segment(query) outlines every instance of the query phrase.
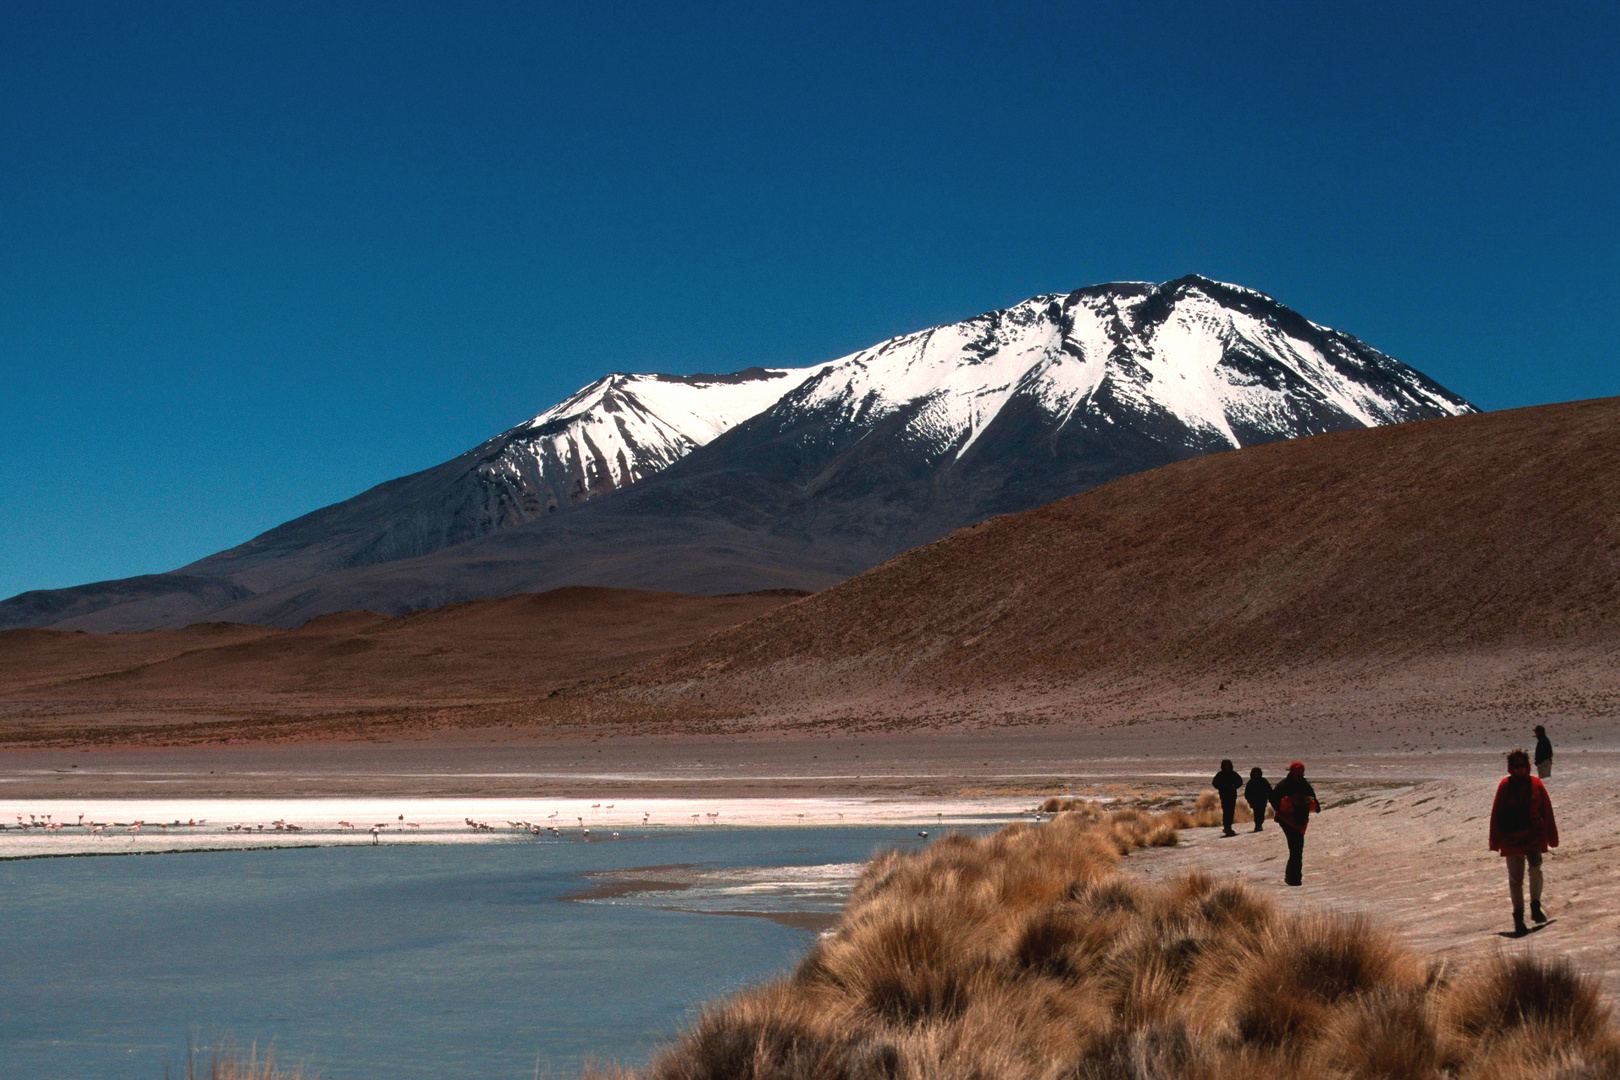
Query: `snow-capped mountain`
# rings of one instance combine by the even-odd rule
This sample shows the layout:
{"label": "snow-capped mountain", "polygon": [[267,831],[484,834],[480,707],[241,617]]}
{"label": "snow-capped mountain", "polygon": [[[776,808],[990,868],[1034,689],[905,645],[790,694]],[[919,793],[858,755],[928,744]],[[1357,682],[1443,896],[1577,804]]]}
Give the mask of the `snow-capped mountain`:
{"label": "snow-capped mountain", "polygon": [[935,459],[962,458],[1010,406],[1032,408],[1048,417],[1055,435],[1068,425],[1102,418],[1199,451],[1233,448],[1281,438],[1472,411],[1470,405],[1412,369],[1343,333],[1312,324],[1258,292],[1195,277],[1167,284],[1117,283],[1035,298],[969,320],[898,337],[830,362],[801,369],[753,369],[729,375],[610,375],[500,437],[501,449],[478,467],[483,478],[508,490],[528,518],[645,480],[746,420],[765,413],[776,427],[810,421],[819,427],[811,442],[870,430],[895,417],[900,427],[888,435]]}
{"label": "snow-capped mountain", "polygon": [[1046,414],[1056,431],[1091,416],[1212,451],[1282,438],[1473,411],[1473,407],[1426,377],[1346,334],[1312,324],[1262,294],[1194,277],[1166,284],[1115,283],[1061,295],[1038,296],[1008,309],[887,341],[824,366],[780,404],[779,411],[816,417],[820,423],[864,429],[892,416],[903,416],[902,436],[938,456],[963,457],[1009,407],[1020,401]]}
{"label": "snow-capped mountain", "polygon": [[792,370],[753,368],[731,374],[681,376],[615,373],[593,382],[566,400],[502,435],[500,451],[479,466],[480,475],[493,483],[503,484],[517,494],[526,513],[532,516],[617,490],[653,475],[736,425],[764,410],[803,382],[813,369]]}
{"label": "snow-capped mountain", "polygon": [[895,338],[827,363],[796,369],[752,369],[728,375],[611,375],[453,460],[326,507],[173,573],[17,596],[0,604],[0,626],[55,625],[99,629],[178,625],[204,617],[289,624],[347,606],[398,612],[456,600],[574,584],[614,584],[705,593],[787,586],[817,588],[961,526],[1070,495],[1121,476],[1200,454],[1286,438],[1474,411],[1465,400],[1352,336],[1320,326],[1258,292],[1193,276],[1162,284],[1117,283],[1032,298],[1005,310]]}

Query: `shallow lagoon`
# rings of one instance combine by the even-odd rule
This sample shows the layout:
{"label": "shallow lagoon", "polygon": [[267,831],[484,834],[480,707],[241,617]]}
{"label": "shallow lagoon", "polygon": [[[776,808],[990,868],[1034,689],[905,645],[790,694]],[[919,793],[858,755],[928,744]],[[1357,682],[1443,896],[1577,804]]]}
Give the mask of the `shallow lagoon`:
{"label": "shallow lagoon", "polygon": [[[708,999],[789,969],[813,939],[813,931],[759,917],[698,913],[743,910],[779,915],[837,910],[850,865],[892,846],[919,843],[913,828],[887,827],[655,829],[613,841],[521,840],[497,844],[368,846],[23,860],[0,863],[0,1076],[152,1080],[180,1067],[188,1037],[203,1045],[224,1037],[274,1046],[279,1062],[303,1064],[330,1080],[370,1077],[432,1078],[521,1077],[568,1074],[587,1058],[639,1065]],[[707,875],[684,891],[625,894],[600,888],[603,871],[658,866],[697,868],[828,867],[823,871]],[[594,892],[589,903],[563,899]]]}

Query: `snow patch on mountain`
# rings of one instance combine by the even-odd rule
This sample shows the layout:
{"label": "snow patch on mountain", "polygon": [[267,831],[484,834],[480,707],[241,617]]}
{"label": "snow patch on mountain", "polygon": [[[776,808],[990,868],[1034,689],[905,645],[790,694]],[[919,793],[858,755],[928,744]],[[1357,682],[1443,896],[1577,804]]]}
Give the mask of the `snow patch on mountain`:
{"label": "snow patch on mountain", "polygon": [[530,492],[534,510],[552,510],[633,484],[659,471],[766,408],[803,382],[814,369],[752,369],[732,374],[680,376],[614,373],[597,380],[562,402],[501,436],[501,451],[481,466],[485,477]]}

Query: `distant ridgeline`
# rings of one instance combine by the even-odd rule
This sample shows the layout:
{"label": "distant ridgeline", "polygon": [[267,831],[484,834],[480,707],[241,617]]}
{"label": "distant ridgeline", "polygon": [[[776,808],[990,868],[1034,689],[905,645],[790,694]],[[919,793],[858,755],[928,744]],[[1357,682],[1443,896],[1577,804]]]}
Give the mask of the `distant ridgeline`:
{"label": "distant ridgeline", "polygon": [[455,601],[581,584],[719,594],[773,588],[819,589],[958,528],[1083,491],[1122,476],[1207,453],[1301,436],[1473,412],[1473,406],[1416,371],[1344,333],[1319,326],[1260,293],[1191,275],[1166,284],[1117,283],[1033,298],[1008,309],[896,338],[835,361],[800,369],[754,368],[728,375],[610,375],[530,420],[443,464],[378,486],[171,573],[23,594],[0,603],[0,626],[132,631],[216,620],[291,626],[332,611],[360,608],[394,614]]}

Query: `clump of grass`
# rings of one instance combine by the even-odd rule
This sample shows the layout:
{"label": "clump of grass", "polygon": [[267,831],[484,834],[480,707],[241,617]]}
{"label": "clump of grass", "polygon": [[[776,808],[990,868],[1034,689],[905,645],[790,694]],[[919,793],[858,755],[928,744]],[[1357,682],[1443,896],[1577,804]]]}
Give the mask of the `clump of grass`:
{"label": "clump of grass", "polygon": [[1594,985],[1560,961],[1500,960],[1457,976],[1423,965],[1370,919],[1324,913],[1287,917],[1244,884],[1193,871],[1165,884],[1147,884],[1118,874],[1120,856],[1171,836],[1200,812],[1102,811],[1091,803],[1062,809],[1047,801],[1055,817],[1042,826],[1014,825],[982,840],[952,835],[917,853],[881,855],[866,868],[837,927],[816,945],[792,976],[719,1003],[652,1062],[644,1080],[1228,1080],[1260,1074],[1346,1080],[1595,1080],[1620,1075],[1620,1048]]}
{"label": "clump of grass", "polygon": [[[183,1076],[185,1080],[306,1080],[301,1066],[295,1066],[289,1070],[275,1063],[273,1046],[267,1048],[263,1058],[259,1057],[256,1044],[251,1044],[245,1055],[233,1044],[227,1041],[210,1046],[205,1057],[194,1044],[188,1046]],[[169,1072],[165,1067],[166,1080]]]}

